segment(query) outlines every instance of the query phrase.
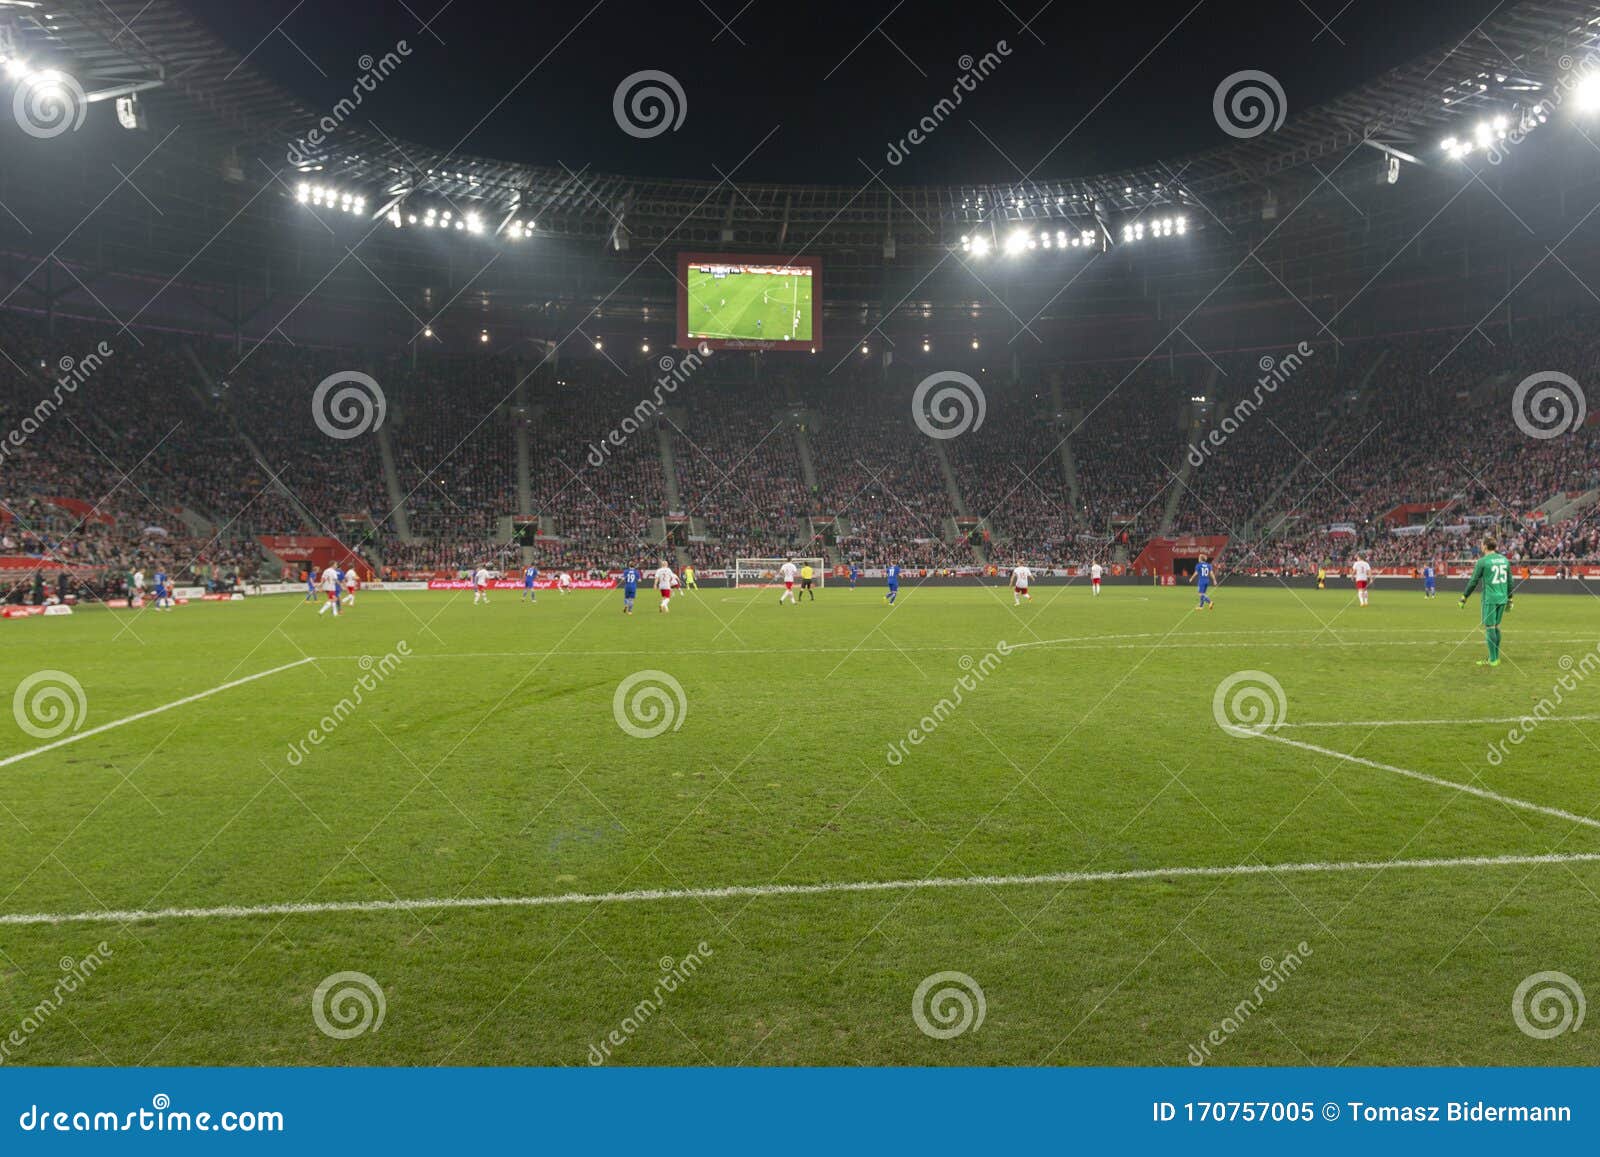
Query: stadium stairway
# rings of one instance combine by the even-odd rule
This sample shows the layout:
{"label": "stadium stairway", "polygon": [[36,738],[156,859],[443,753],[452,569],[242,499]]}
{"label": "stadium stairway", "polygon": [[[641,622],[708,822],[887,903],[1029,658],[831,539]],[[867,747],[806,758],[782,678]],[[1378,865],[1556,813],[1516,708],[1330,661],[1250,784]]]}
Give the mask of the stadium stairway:
{"label": "stadium stairway", "polygon": [[[1167,490],[1165,504],[1157,534],[1163,537],[1169,536],[1184,496],[1188,493],[1188,485],[1193,469],[1189,454],[1185,452],[1182,435],[1180,433],[1179,444],[1175,451],[1177,463],[1176,472],[1170,465],[1165,468],[1175,476]],[[1201,391],[1207,397],[1215,396],[1220,371],[1213,367]]]}
{"label": "stadium stairway", "polygon": [[[383,471],[385,488],[396,533],[401,543],[409,544],[417,541],[410,530],[409,519],[396,467],[391,431],[388,424],[380,424],[376,430],[378,448]],[[519,445],[519,468],[525,467],[525,462]],[[525,469],[519,480],[519,492],[522,485],[526,483]]]}
{"label": "stadium stairway", "polygon": [[1576,517],[1582,511],[1596,504],[1600,499],[1600,489],[1588,489],[1571,498],[1566,491],[1559,492],[1539,507],[1546,515],[1549,523],[1554,524]]}
{"label": "stadium stairway", "polygon": [[663,489],[668,512],[684,511],[676,466],[676,459],[672,426],[669,421],[657,424],[657,439],[663,478]]}
{"label": "stadium stairway", "polygon": [[819,492],[818,478],[806,429],[808,415],[804,412],[791,411],[778,416],[780,421],[791,422],[793,430],[797,453],[808,494],[815,495]]}
{"label": "stadium stairway", "polygon": [[931,440],[931,445],[937,460],[949,499],[957,515],[967,517],[969,513],[948,455],[944,440],[936,438]]}

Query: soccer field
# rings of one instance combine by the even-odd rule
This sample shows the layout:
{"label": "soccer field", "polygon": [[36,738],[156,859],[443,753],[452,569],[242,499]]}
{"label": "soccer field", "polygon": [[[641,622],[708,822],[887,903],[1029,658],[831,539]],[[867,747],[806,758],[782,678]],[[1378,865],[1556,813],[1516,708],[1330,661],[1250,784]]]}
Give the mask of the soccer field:
{"label": "soccer field", "polygon": [[[43,672],[0,725],[2,1020],[10,1064],[1190,1064],[1386,1064],[1600,1064],[1600,1033],[1530,1036],[1512,1013],[1518,985],[1544,971],[1599,984],[1600,696],[1592,600],[1526,593],[1505,625],[1505,664],[1483,670],[1476,609],[1384,585],[1363,611],[1350,591],[1220,590],[1216,611],[1196,614],[1190,589],[1043,587],[1020,609],[1005,589],[907,588],[891,609],[877,587],[830,587],[796,609],[765,590],[706,589],[624,618],[619,594],[470,597],[369,592],[339,621],[292,597],[6,623],[5,687]],[[1553,688],[1563,700],[1495,761],[1487,753]],[[1253,702],[1278,726],[1260,735],[1224,729]],[[39,691],[64,686],[52,717]]]}
{"label": "soccer field", "polygon": [[784,276],[772,273],[739,273],[717,278],[708,271],[691,267],[688,272],[687,326],[689,337],[733,340],[810,342],[813,337],[812,276]]}

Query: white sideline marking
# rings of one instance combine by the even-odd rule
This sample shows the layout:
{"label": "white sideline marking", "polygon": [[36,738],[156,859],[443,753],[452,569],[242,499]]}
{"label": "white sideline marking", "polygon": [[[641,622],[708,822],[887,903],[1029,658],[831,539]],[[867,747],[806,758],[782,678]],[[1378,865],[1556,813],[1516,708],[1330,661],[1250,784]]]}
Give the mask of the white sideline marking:
{"label": "white sideline marking", "polygon": [[[1182,641],[1189,637],[1162,632],[1132,635],[1085,636],[1007,643],[1009,650],[1039,647],[1075,645],[1082,649],[1148,650],[1149,644],[1110,642],[1104,640],[1133,638],[1167,640],[1160,649],[1251,648],[1306,648],[1310,641],[1263,642],[1252,637],[1228,637],[1213,641]],[[967,645],[946,645],[889,647],[680,649],[672,654],[686,656],[738,656],[759,657],[796,654],[919,653],[970,653],[991,647],[990,643],[978,642]],[[567,658],[660,656],[659,650],[525,651],[477,652],[413,652],[407,658],[438,659],[533,658],[556,656]],[[1320,641],[1314,644],[1319,647],[1410,647],[1461,646],[1461,636],[1454,634],[1446,639],[1410,640],[1389,639]],[[324,654],[317,657],[326,660],[350,660],[365,657],[357,654]],[[1590,638],[1558,638],[1541,640],[1547,643],[1594,643]]]}
{"label": "white sideline marking", "polygon": [[1595,828],[1600,828],[1600,819],[1579,815],[1559,809],[1504,795],[1484,789],[1311,744],[1263,732],[1258,736],[1272,741],[1436,785],[1449,788],[1513,807],[1540,813]]}
{"label": "white sideline marking", "polygon": [[1417,869],[1520,866],[1600,862],[1600,853],[1552,853],[1379,861],[1320,862],[1179,867],[1092,872],[1067,872],[1014,876],[986,876],[908,880],[843,882],[789,885],[749,885],[586,894],[576,893],[515,897],[444,898],[299,903],[45,914],[37,913],[0,914],[0,927],[92,922],[131,922],[303,915],[355,912],[405,912],[452,909],[523,908],[664,901],[795,896],[1008,886],[1059,885],[1186,878],[1328,873]]}
{"label": "white sideline marking", "polygon": [[0,759],[1,768],[120,727],[208,697],[221,692],[315,661],[314,657],[308,656],[294,662],[228,682],[213,688],[70,735],[47,744]]}
{"label": "white sideline marking", "polygon": [[1600,721],[1600,714],[1585,714],[1562,716],[1538,716],[1530,713],[1519,716],[1442,719],[1369,720],[1365,721],[1315,721],[1287,722],[1276,725],[1280,727],[1309,728],[1365,728],[1475,724],[1512,724],[1535,720],[1554,723],[1567,722]]}

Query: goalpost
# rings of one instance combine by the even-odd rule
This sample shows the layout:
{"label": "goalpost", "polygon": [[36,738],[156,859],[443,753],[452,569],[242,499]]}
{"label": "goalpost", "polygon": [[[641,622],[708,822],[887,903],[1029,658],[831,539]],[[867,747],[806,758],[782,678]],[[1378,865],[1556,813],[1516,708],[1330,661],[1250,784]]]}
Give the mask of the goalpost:
{"label": "goalpost", "polygon": [[734,587],[770,587],[781,583],[780,569],[785,562],[793,561],[797,568],[812,567],[815,586],[819,588],[825,585],[827,565],[823,558],[802,556],[763,558],[736,558],[728,571],[730,585]]}

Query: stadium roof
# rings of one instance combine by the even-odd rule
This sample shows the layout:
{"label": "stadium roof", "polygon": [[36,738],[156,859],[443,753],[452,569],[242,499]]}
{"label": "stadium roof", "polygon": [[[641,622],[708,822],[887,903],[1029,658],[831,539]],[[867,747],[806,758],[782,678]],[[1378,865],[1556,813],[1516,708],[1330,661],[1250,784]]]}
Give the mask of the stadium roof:
{"label": "stadium roof", "polygon": [[782,243],[836,227],[864,232],[925,229],[948,245],[950,232],[1013,221],[1077,221],[1192,203],[1223,219],[1252,207],[1275,177],[1366,143],[1410,160],[1432,147],[1438,134],[1484,108],[1527,107],[1552,89],[1567,58],[1591,48],[1600,29],[1600,6],[1590,0],[1524,0],[1499,11],[1460,42],[1440,46],[1332,101],[1292,115],[1273,131],[1229,142],[1209,151],[1117,172],[949,186],[895,186],[876,176],[861,187],[638,178],[620,174],[601,175],[471,155],[394,139],[354,121],[329,134],[329,144],[292,165],[287,151],[328,115],[284,90],[220,40],[176,0],[0,0],[0,24],[75,76],[95,101],[137,91],[151,113],[237,157],[247,174],[256,158],[268,166],[248,180],[264,183],[270,170],[291,181],[297,169],[364,193],[378,210],[413,195],[481,205],[487,215],[517,211],[553,232],[628,234],[643,238]]}

